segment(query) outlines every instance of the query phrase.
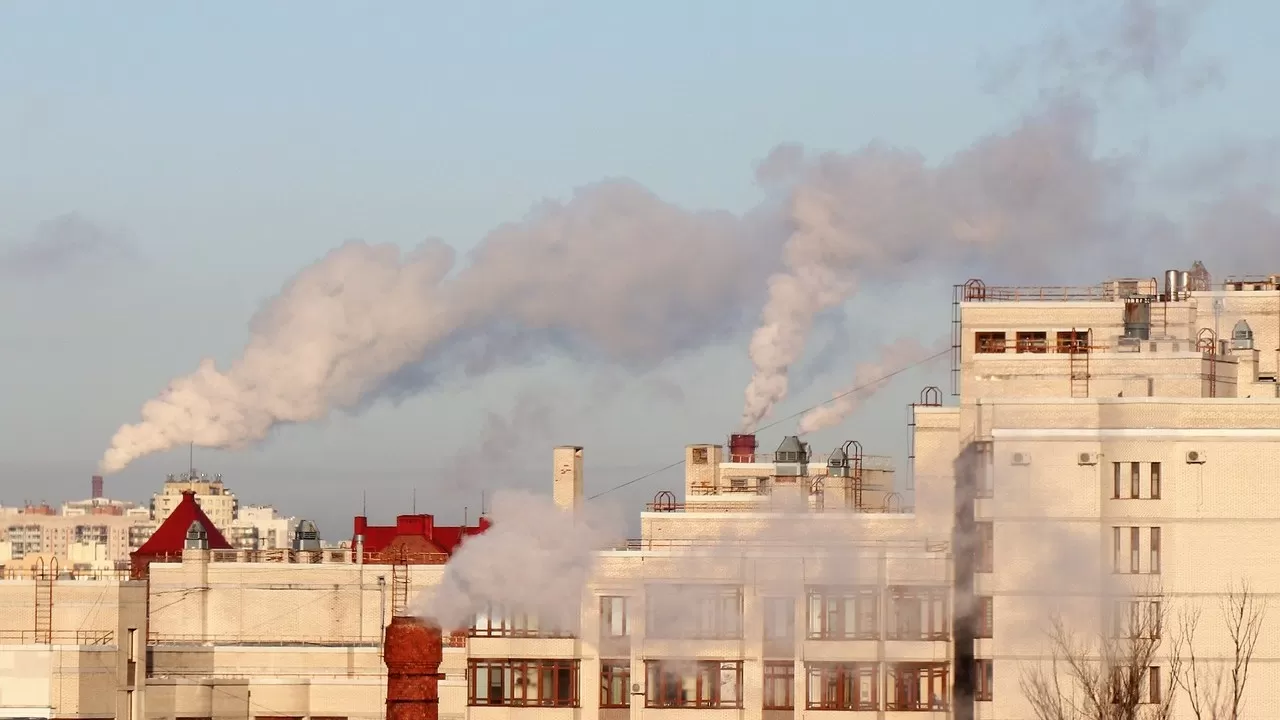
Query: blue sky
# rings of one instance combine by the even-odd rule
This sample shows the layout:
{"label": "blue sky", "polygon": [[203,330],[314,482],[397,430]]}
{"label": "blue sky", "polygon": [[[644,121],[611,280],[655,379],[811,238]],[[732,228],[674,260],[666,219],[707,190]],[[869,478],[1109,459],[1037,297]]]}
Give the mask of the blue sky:
{"label": "blue sky", "polygon": [[[0,394],[0,503],[63,499],[87,493],[87,479],[116,426],[136,419],[140,404],[207,356],[225,363],[243,347],[249,315],[295,271],[350,237],[409,244],[436,235],[462,250],[540,201],[605,177],[631,177],[678,205],[744,211],[760,201],[751,166],[780,141],[847,150],[878,138],[940,159],[1014,120],[1025,97],[984,94],[979,62],[1032,41],[1047,25],[1040,3],[1000,0],[970,2],[650,2],[646,3],[549,2],[4,3],[0,17],[0,248],[28,241],[46,221],[72,212],[118,236],[128,252],[95,257],[41,275],[10,278],[0,288]],[[403,403],[306,427],[285,428],[262,448],[236,453],[197,450],[197,466],[224,473],[244,502],[273,502],[287,512],[316,517],[329,537],[346,533],[363,491],[373,512],[389,517],[418,486],[418,507],[455,520],[463,504],[479,505],[479,486],[548,484],[551,443],[585,444],[591,493],[677,460],[685,442],[721,441],[736,420],[749,372],[744,337],[658,371],[665,382],[682,387],[683,400],[652,398],[652,388],[619,375],[620,395],[581,415],[583,368],[558,360],[444,388]],[[1102,143],[1127,147],[1142,141],[1155,156],[1168,158],[1242,137],[1263,137],[1280,114],[1268,81],[1278,60],[1263,29],[1276,27],[1280,6],[1242,1],[1217,3],[1197,24],[1193,50],[1220,63],[1227,81],[1212,94],[1158,112],[1120,102],[1102,118]],[[873,454],[905,453],[905,409],[922,385],[945,382],[945,370],[896,382],[849,422],[814,439],[819,448],[856,436]],[[579,400],[551,429],[511,434],[518,450],[491,469],[477,445],[488,412],[506,415],[520,394],[551,388]],[[867,321],[874,332],[910,332],[928,341],[946,330],[948,287],[934,287],[903,317]],[[187,461],[182,452],[145,459],[110,480],[112,495],[142,499]],[[780,411],[788,415],[845,385],[869,348],[858,343]],[[636,503],[681,482],[669,472],[619,493]],[[439,473],[464,477],[441,488]]]}

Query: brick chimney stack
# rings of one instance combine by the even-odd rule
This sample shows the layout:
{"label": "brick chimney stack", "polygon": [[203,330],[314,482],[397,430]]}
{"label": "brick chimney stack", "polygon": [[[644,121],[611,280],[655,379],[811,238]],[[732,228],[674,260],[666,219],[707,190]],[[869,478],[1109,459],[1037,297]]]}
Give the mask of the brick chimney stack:
{"label": "brick chimney stack", "polygon": [[439,627],[413,617],[395,616],[385,630],[384,661],[387,667],[387,704],[385,717],[389,720],[438,720],[439,707],[438,682],[442,675],[438,672],[442,660],[443,636]]}
{"label": "brick chimney stack", "polygon": [[101,499],[104,495],[104,477],[99,475],[93,475],[91,481],[91,499]]}

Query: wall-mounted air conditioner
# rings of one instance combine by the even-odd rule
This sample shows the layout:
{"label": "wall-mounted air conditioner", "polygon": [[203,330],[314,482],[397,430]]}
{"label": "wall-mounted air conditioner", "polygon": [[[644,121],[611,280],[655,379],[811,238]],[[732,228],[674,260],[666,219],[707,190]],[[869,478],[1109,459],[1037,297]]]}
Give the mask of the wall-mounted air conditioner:
{"label": "wall-mounted air conditioner", "polygon": [[1196,450],[1186,451],[1185,461],[1189,464],[1204,464],[1207,460],[1204,452]]}
{"label": "wall-mounted air conditioner", "polygon": [[1031,464],[1031,454],[1024,452],[1014,452],[1011,456],[1011,464],[1017,466],[1025,466]]}
{"label": "wall-mounted air conditioner", "polygon": [[1098,462],[1098,454],[1091,452],[1080,452],[1077,460],[1079,465],[1096,465]]}

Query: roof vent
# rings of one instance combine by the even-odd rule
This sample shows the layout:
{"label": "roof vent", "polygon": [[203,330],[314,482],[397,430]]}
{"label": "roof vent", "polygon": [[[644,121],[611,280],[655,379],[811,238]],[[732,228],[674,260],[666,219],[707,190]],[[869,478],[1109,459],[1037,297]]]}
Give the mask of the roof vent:
{"label": "roof vent", "polygon": [[209,548],[208,535],[206,529],[198,522],[192,522],[187,531],[185,538],[184,548],[190,550],[206,550]]}
{"label": "roof vent", "polygon": [[1254,339],[1252,330],[1246,320],[1242,319],[1235,324],[1232,333],[1232,338],[1231,343],[1232,349],[1241,350],[1248,350],[1254,348]]}
{"label": "roof vent", "polygon": [[321,549],[321,545],[317,525],[313,522],[305,519],[300,521],[294,533],[293,542],[293,550],[298,551],[317,551]]}

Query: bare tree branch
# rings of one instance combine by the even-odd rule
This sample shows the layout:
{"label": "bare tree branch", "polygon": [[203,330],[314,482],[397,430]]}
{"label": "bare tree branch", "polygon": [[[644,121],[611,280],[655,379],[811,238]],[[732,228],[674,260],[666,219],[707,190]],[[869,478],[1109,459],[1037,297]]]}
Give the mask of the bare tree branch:
{"label": "bare tree branch", "polygon": [[1207,660],[1196,655],[1195,638],[1201,614],[1198,608],[1184,608],[1181,613],[1178,637],[1174,640],[1172,653],[1178,665],[1174,680],[1182,688],[1196,720],[1238,720],[1243,707],[1250,667],[1267,608],[1267,601],[1251,591],[1247,583],[1241,582],[1238,587],[1233,585],[1219,603],[1232,654],[1226,659]]}
{"label": "bare tree branch", "polygon": [[1048,669],[1041,664],[1023,673],[1021,688],[1037,720],[1168,720],[1171,715],[1173,693],[1172,666],[1165,676],[1156,662],[1166,618],[1162,596],[1154,595],[1114,603],[1107,613],[1112,621],[1093,637],[1072,632],[1060,614],[1052,617],[1048,634],[1051,656]]}

